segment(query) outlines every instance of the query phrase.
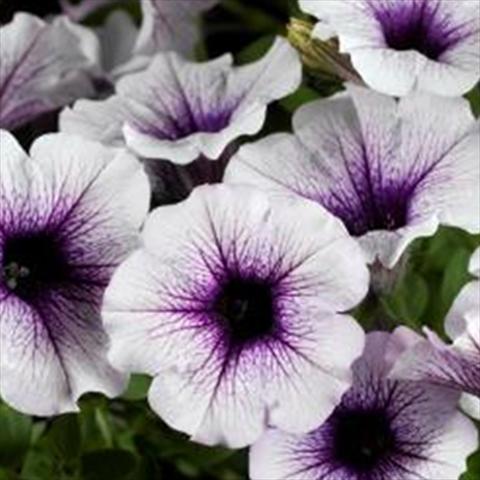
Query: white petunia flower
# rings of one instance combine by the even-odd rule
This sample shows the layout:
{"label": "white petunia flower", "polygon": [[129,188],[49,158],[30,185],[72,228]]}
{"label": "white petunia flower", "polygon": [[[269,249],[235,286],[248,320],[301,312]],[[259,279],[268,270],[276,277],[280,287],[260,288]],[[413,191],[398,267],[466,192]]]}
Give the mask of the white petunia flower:
{"label": "white petunia flower", "polygon": [[364,335],[362,329],[346,312],[360,302],[368,288],[368,272],[360,250],[338,220],[311,202],[290,197],[271,198],[259,190],[219,184],[199,187],[182,203],[156,209],[147,220],[143,235],[143,246],[120,266],[106,292],[103,319],[112,342],[109,358],[116,367],[128,372],[142,372],[155,376],[149,394],[150,406],[172,427],[190,434],[195,441],[207,444],[224,444],[234,448],[253,443],[270,424],[296,433],[307,431],[327,417],[350,385],[350,364],[362,352]]}
{"label": "white petunia flower", "polygon": [[[98,94],[111,90],[112,84],[124,75],[142,71],[148,66],[153,56],[161,52],[172,51],[193,58],[193,50],[199,39],[200,14],[217,4],[218,0],[144,0],[142,4],[142,22],[139,30],[128,13],[121,10],[113,10],[102,25],[94,30],[75,24],[70,25],[79,39],[81,48],[95,67],[93,72]],[[116,0],[98,0],[77,5],[69,4],[67,0],[63,0],[64,11],[74,20],[82,19],[103,6]]]}
{"label": "white petunia flower", "polygon": [[332,98],[313,102],[302,107],[294,114],[293,123],[295,134],[277,134],[243,147],[232,160],[225,175],[225,181],[248,183],[295,194],[314,200],[342,219],[350,233],[359,239],[370,263],[378,259],[387,268],[393,267],[412,240],[419,237],[432,235],[440,224],[462,228],[473,233],[480,232],[480,186],[478,180],[480,173],[480,135],[479,122],[475,122],[467,100],[435,97],[426,94],[416,93],[397,101],[367,89],[349,86],[349,95],[341,94]]}
{"label": "white petunia flower", "polygon": [[93,94],[93,88],[88,73],[91,66],[90,61],[86,58],[78,44],[76,36],[71,32],[71,23],[67,18],[58,17],[49,24],[31,14],[17,13],[11,23],[0,27],[0,127],[10,129],[19,127],[45,113],[66,105],[76,99]]}
{"label": "white petunia flower", "polygon": [[300,8],[321,20],[320,26],[326,25],[338,35],[341,52],[350,54],[352,63],[367,84],[374,89],[390,95],[403,96],[414,90],[425,90],[439,95],[459,96],[473,88],[480,78],[480,2],[475,0],[300,0]]}
{"label": "white petunia flower", "polygon": [[[140,157],[152,160],[147,163],[155,193],[160,197],[177,196],[170,193],[170,189],[183,188],[187,195],[196,184],[220,181],[226,164],[231,157],[232,143],[242,135],[257,133],[263,125],[269,103],[294,91],[301,81],[301,65],[297,54],[285,39],[278,38],[272,48],[261,60],[246,66],[234,67],[232,55],[225,55],[217,59],[200,64],[187,61],[174,53],[163,53],[156,56],[146,71],[121,78],[117,85],[117,94],[104,101],[82,100],[63,112],[60,119],[61,130],[82,135],[113,145],[127,145]],[[184,165],[193,163],[191,169],[176,168],[171,164]],[[161,183],[173,176],[174,180],[165,188]],[[210,160],[218,160],[218,165],[212,165]]]}
{"label": "white petunia flower", "polygon": [[352,388],[345,393],[340,404],[324,424],[304,435],[291,434],[271,429],[250,450],[250,479],[259,480],[420,480],[457,479],[466,468],[466,458],[478,447],[478,434],[473,423],[456,410],[457,394],[451,390],[420,382],[392,380],[387,377],[393,361],[406,346],[402,334],[375,332],[368,334],[363,356],[353,364],[354,378]]}
{"label": "white petunia flower", "polygon": [[473,256],[470,265],[470,273],[477,278],[468,283],[460,292],[447,316],[445,323],[446,334],[454,341],[451,345],[447,345],[433,332],[425,328],[427,340],[420,340],[398,360],[392,375],[405,378],[447,386],[464,392],[461,403],[465,411],[475,418],[480,419],[480,267],[480,247]]}
{"label": "white petunia flower", "polygon": [[115,268],[137,244],[139,228],[147,212],[149,195],[148,182],[139,162],[131,155],[73,136],[62,134],[47,135],[36,140],[31,149],[29,158],[10,134],[2,129],[0,138],[0,396],[21,412],[44,416],[77,410],[76,401],[84,392],[97,391],[112,396],[119,394],[125,386],[125,376],[111,367],[106,358],[107,338],[100,320],[100,309],[103,293]]}

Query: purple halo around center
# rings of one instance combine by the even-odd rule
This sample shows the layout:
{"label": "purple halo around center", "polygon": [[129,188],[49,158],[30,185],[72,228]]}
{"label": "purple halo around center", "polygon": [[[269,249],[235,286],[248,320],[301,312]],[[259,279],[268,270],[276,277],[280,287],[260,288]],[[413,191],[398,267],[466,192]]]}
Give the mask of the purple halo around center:
{"label": "purple halo around center", "polygon": [[151,123],[145,124],[140,121],[132,120],[132,125],[141,133],[163,140],[168,140],[173,141],[182,139],[196,133],[217,133],[228,126],[232,115],[235,109],[221,109],[217,111],[202,112],[200,109],[196,109],[194,105],[190,105],[188,100],[184,99],[174,110],[171,115],[164,115],[162,125]]}
{"label": "purple halo around center", "polygon": [[442,54],[461,41],[465,35],[463,25],[455,24],[449,16],[440,9],[440,2],[421,0],[408,2],[384,2],[370,3],[376,19],[380,22],[387,46],[398,51],[415,50],[432,60],[438,60]]}
{"label": "purple halo around center", "polygon": [[267,335],[272,334],[276,326],[276,316],[275,296],[271,285],[267,282],[253,278],[231,277],[222,285],[211,306],[213,314],[228,333],[233,344],[242,344],[249,341],[254,341]]}

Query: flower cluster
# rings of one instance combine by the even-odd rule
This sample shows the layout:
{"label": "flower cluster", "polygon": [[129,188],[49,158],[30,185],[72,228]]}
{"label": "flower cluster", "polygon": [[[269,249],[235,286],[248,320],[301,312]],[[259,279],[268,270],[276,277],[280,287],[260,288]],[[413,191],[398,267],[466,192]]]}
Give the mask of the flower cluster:
{"label": "flower cluster", "polygon": [[[479,447],[475,420],[480,418],[480,248],[471,256],[470,277],[445,317],[446,338],[424,325],[422,330],[398,321],[389,329],[377,309],[365,323],[357,311],[401,276],[415,239],[433,236],[440,227],[454,227],[474,235],[480,234],[480,125],[464,95],[480,81],[480,3],[476,0],[299,0],[299,6],[316,23],[310,39],[350,63],[358,82],[337,80],[338,93],[301,104],[292,114],[292,131],[263,134],[270,105],[297,91],[303,81],[301,55],[280,35],[261,58],[246,65],[235,65],[231,53],[202,62],[194,61],[201,14],[217,5],[217,0],[141,0],[142,22],[139,29],[124,10],[114,10],[96,30],[80,23],[94,8],[113,3],[102,0],[76,5],[64,0],[64,14],[45,20],[21,12],[0,29],[0,397],[14,408],[29,415],[50,416],[79,410],[78,399],[89,391],[116,397],[125,390],[130,374],[142,373],[154,378],[148,393],[149,406],[165,423],[202,444],[250,449],[249,470],[253,480],[456,480],[466,468],[466,458]],[[35,130],[47,114],[54,116],[58,129],[25,141],[24,129]]]}

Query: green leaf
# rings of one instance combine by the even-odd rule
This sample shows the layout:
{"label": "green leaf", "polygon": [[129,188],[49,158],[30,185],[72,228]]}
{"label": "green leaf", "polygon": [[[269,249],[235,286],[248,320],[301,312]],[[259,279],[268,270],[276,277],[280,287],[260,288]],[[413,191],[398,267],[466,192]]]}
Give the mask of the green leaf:
{"label": "green leaf", "polygon": [[74,414],[67,414],[59,417],[54,420],[47,434],[47,442],[53,455],[59,459],[67,463],[78,458],[81,451],[81,435],[78,415]]}
{"label": "green leaf", "polygon": [[11,480],[11,477],[7,470],[3,470],[1,467],[0,470],[0,480]]}
{"label": "green leaf", "polygon": [[301,86],[297,91],[290,95],[279,101],[279,104],[283,107],[288,111],[292,113],[301,106],[306,103],[322,98],[317,91],[307,86]]}
{"label": "green leaf", "polygon": [[249,45],[241,51],[236,55],[236,62],[240,65],[250,63],[258,60],[264,56],[271,47],[275,38],[275,35],[265,35]]}
{"label": "green leaf", "polygon": [[128,388],[122,396],[123,399],[134,401],[138,400],[142,400],[146,398],[152,380],[149,376],[145,375],[132,375],[129,382]]}
{"label": "green leaf", "polygon": [[50,480],[58,478],[58,464],[52,455],[45,449],[35,450],[31,449],[27,454],[22,468],[21,477],[22,480]]}
{"label": "green leaf", "polygon": [[128,479],[133,473],[137,466],[137,461],[135,456],[131,453],[125,450],[115,449],[105,449],[91,452],[83,456],[81,464],[82,476],[83,480],[104,480],[108,478],[110,480],[121,480]]}
{"label": "green leaf", "polygon": [[30,417],[20,414],[4,404],[0,404],[0,465],[11,466],[20,464],[29,446],[31,437],[32,425],[32,421]]}
{"label": "green leaf", "polygon": [[466,96],[466,97],[469,101],[473,112],[476,118],[480,116],[480,85],[476,85]]}
{"label": "green leaf", "polygon": [[480,477],[480,450],[477,450],[474,454],[469,457],[467,465],[467,472],[461,476],[461,480],[478,480]]}
{"label": "green leaf", "polygon": [[460,248],[450,254],[449,259],[444,272],[441,288],[441,299],[445,314],[449,308],[461,289],[470,277],[468,271],[468,264],[470,260],[471,252],[464,248]]}
{"label": "green leaf", "polygon": [[443,274],[444,270],[451,259],[451,253],[459,249],[465,249],[471,252],[480,244],[478,237],[469,234],[459,229],[441,227],[434,237],[418,240],[422,246],[413,250],[413,261],[422,272],[430,272],[435,271]]}
{"label": "green leaf", "polygon": [[427,284],[424,278],[417,273],[412,271],[407,273],[395,288],[392,294],[382,299],[382,302],[388,314],[398,321],[412,327],[420,327],[419,321],[427,306],[429,297],[429,292]]}

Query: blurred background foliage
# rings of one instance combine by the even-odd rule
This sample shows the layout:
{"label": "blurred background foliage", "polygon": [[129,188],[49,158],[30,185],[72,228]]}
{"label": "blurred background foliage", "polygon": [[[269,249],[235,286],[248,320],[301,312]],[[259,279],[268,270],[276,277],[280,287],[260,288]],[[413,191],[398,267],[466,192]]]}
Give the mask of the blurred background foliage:
{"label": "blurred background foliage", "polygon": [[[146,398],[150,379],[144,376],[133,376],[127,391],[119,399],[109,400],[100,395],[90,394],[82,397],[79,413],[50,418],[32,418],[16,412],[0,401],[0,480],[239,480],[247,478],[247,451],[205,447],[189,441],[187,436],[171,430],[149,410]],[[354,313],[367,330],[372,328],[372,318],[389,330],[400,323],[418,330],[425,324],[444,337],[443,320],[454,299],[462,287],[470,278],[467,268],[470,255],[480,243],[480,238],[455,229],[441,228],[433,238],[416,240],[409,250],[408,257],[390,292],[373,292]],[[222,0],[220,4],[205,14],[202,20],[202,42],[197,47],[197,60],[206,60],[230,51],[239,65],[261,58],[273,41],[275,35],[286,35],[290,17],[302,18],[296,0]],[[341,83],[330,75],[327,80],[306,70],[303,83],[298,91],[270,106],[266,123],[259,137],[275,131],[290,131],[292,113],[302,104],[331,94],[342,89]],[[0,0],[0,23],[9,22],[16,11],[28,11],[41,17],[60,13],[58,0]],[[138,0],[118,0],[114,5],[100,9],[84,21],[89,26],[100,25],[113,8],[121,8],[127,11],[138,24],[142,18]],[[470,457],[467,471],[461,480],[478,480],[480,476],[480,451]],[[480,116],[480,86],[467,95],[476,116]],[[78,0],[88,2],[98,0]]]}

